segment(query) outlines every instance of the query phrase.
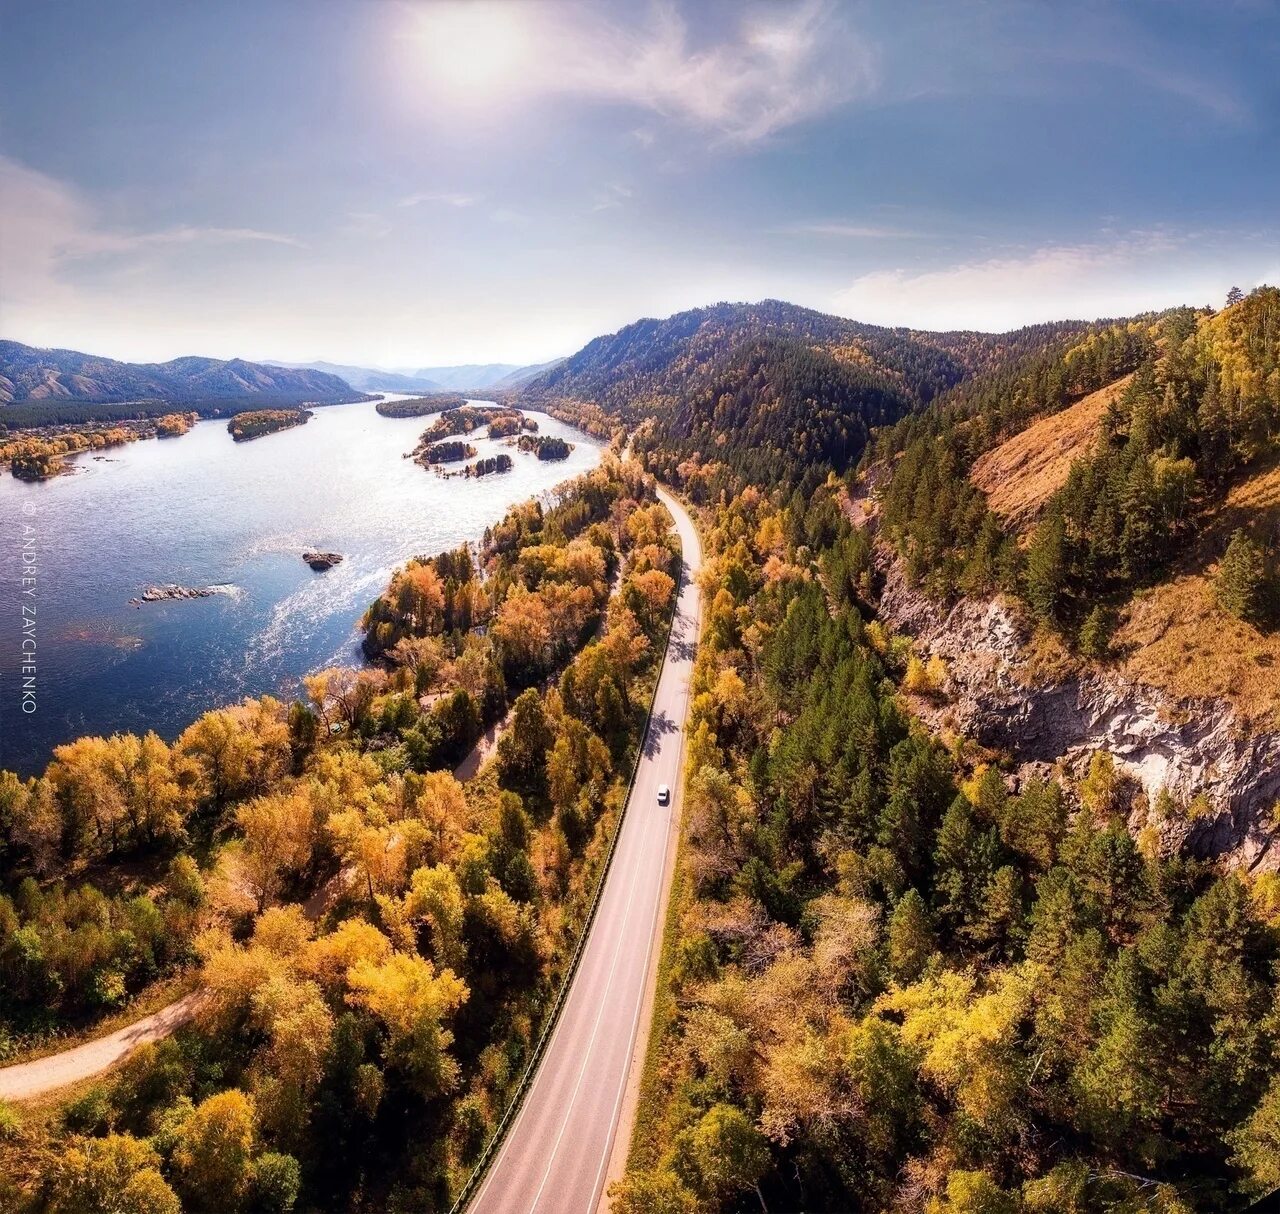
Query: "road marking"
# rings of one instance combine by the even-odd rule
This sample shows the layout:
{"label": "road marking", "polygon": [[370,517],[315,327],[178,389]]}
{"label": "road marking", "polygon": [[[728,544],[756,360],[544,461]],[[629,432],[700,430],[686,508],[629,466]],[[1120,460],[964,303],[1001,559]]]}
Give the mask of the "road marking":
{"label": "road marking", "polygon": [[[621,1076],[621,1083],[610,1119],[606,1143],[587,1206],[587,1214],[592,1214],[599,1202],[602,1175],[610,1162],[620,1107],[627,1091],[628,1079],[635,1053],[636,1037],[640,1019],[645,1007],[645,994],[651,969],[657,956],[654,951],[654,941],[663,900],[661,880],[649,934],[641,991],[631,1029],[626,1060]],[[667,817],[660,860],[664,871],[677,802],[682,799],[682,778],[684,763],[689,700],[693,673],[693,663],[689,662],[688,676],[684,679],[682,723],[679,730],[680,744],[677,753],[677,772],[672,784],[675,790]],[[683,613],[677,601],[677,619],[683,618]]]}
{"label": "road marking", "polygon": [[[551,1173],[560,1144],[571,1120],[571,1114],[587,1070],[587,1066],[608,1002],[608,996],[626,935],[625,931],[620,930],[604,991],[590,1037],[582,1056],[582,1065],[572,1093],[567,1104],[565,1117],[550,1154],[542,1181],[529,1208],[530,1214],[534,1214]],[[639,874],[639,865],[633,867],[632,876],[622,922],[623,929],[628,921]]]}

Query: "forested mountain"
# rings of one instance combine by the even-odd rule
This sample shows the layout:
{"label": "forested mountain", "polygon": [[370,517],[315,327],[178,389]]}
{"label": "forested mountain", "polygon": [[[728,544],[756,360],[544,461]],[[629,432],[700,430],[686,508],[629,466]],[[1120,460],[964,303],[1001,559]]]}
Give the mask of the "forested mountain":
{"label": "forested mountain", "polygon": [[1037,326],[1002,336],[972,332],[930,333],[868,325],[768,299],[756,304],[721,304],[680,313],[663,320],[645,319],[596,340],[523,387],[522,396],[563,408],[566,415],[586,423],[612,417],[632,426],[653,418],[653,428],[639,440],[642,449],[660,451],[669,466],[692,457],[752,478],[766,472],[793,482],[816,466],[843,467],[858,458],[870,429],[896,420],[969,377],[1086,327],[1077,323]]}
{"label": "forested mountain", "polygon": [[47,401],[116,402],[148,399],[183,402],[259,395],[298,401],[323,401],[354,397],[352,386],[337,376],[313,370],[284,368],[236,359],[226,360],[189,356],[162,363],[128,363],[75,351],[42,349],[11,341],[0,341],[0,402],[36,400]]}

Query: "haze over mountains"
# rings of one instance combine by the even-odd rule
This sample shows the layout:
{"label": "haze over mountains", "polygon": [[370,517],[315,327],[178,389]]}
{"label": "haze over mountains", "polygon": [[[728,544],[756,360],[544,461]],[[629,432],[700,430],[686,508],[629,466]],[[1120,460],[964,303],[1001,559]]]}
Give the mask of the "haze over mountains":
{"label": "haze over mountains", "polygon": [[499,363],[425,367],[412,370],[389,370],[318,361],[307,363],[271,363],[267,365],[321,371],[339,376],[359,391],[423,392],[475,390],[489,388],[510,388],[519,386],[563,360],[554,360],[544,363],[525,366],[519,364]]}

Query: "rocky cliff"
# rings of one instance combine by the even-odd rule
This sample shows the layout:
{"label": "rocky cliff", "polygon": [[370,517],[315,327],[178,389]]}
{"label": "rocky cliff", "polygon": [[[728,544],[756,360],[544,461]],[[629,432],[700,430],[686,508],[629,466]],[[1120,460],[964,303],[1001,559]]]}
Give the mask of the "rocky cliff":
{"label": "rocky cliff", "polygon": [[1080,662],[1060,662],[1047,676],[1031,650],[1031,631],[1016,608],[1001,598],[940,605],[908,586],[901,563],[882,545],[877,558],[880,583],[878,610],[884,622],[914,638],[920,651],[943,658],[948,670],[945,703],[920,706],[934,725],[947,724],[985,746],[1007,752],[1017,767],[1017,781],[1059,765],[1080,776],[1094,751],[1109,751],[1121,771],[1143,787],[1152,806],[1163,787],[1184,807],[1201,795],[1199,813],[1157,820],[1135,809],[1132,827],[1155,826],[1167,847],[1185,846],[1196,855],[1224,858],[1247,867],[1280,868],[1280,843],[1272,843],[1280,785],[1280,732],[1250,732],[1231,706],[1220,699],[1174,699],[1154,688],[1129,681],[1106,667]]}

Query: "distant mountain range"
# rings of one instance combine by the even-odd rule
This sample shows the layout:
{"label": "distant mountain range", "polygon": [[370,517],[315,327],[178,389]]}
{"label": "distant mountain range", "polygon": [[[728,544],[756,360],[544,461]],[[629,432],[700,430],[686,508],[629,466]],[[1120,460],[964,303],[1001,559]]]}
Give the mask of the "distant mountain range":
{"label": "distant mountain range", "polygon": [[188,402],[260,396],[276,400],[309,401],[335,401],[357,395],[345,378],[318,370],[191,356],[160,363],[129,363],[70,350],[37,348],[11,341],[0,341],[0,402],[122,402],[140,400]]}
{"label": "distant mountain range", "polygon": [[368,392],[402,392],[409,393],[444,391],[444,384],[418,373],[403,373],[363,367],[319,361],[308,363],[273,362],[267,366],[303,371],[315,371],[337,376],[359,391]]}
{"label": "distant mountain range", "polygon": [[394,371],[318,361],[307,363],[271,363],[267,365],[303,370],[316,370],[339,376],[356,389],[368,392],[415,392],[458,391],[518,387],[562,361],[554,360],[546,363],[526,366],[502,363],[425,367],[417,369]]}

